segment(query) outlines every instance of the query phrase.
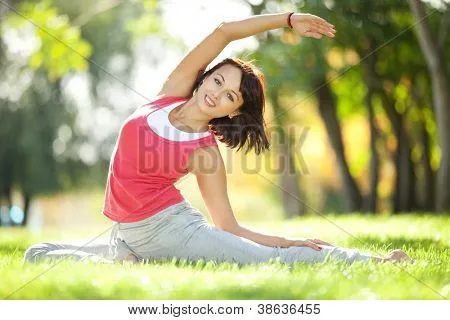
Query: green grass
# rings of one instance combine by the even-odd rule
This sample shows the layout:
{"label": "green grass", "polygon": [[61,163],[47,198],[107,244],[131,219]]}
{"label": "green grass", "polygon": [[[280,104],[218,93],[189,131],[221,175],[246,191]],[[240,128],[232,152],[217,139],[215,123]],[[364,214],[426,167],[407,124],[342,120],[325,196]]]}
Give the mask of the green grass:
{"label": "green grass", "polygon": [[292,267],[275,262],[266,264],[241,267],[232,264],[198,263],[193,264],[182,261],[171,261],[132,266],[128,265],[95,265],[64,261],[58,264],[46,263],[22,266],[23,252],[30,244],[55,238],[55,233],[48,232],[38,236],[30,234],[23,230],[0,229],[0,298],[5,299],[437,299],[450,298],[450,217],[410,215],[394,217],[368,217],[360,215],[338,216],[329,215],[326,217],[349,233],[344,232],[323,218],[309,217],[292,221],[282,221],[268,225],[262,223],[245,225],[254,229],[292,237],[317,237],[343,247],[356,248],[369,252],[382,254],[393,248],[402,248],[417,261],[413,264],[361,264],[329,263],[309,265],[299,263]]}

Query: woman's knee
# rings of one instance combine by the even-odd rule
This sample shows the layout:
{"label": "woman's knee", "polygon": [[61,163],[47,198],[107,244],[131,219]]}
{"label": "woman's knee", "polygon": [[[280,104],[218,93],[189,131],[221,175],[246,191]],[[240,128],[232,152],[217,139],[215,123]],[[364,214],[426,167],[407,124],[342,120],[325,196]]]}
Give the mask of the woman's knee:
{"label": "woman's knee", "polygon": [[281,259],[281,262],[292,263],[298,262],[311,263],[321,262],[324,261],[328,254],[327,250],[321,249],[323,250],[316,250],[309,247],[305,247],[291,246],[293,247],[283,248],[279,248],[279,255]]}
{"label": "woman's knee", "polygon": [[332,247],[332,249],[330,253],[330,257],[345,261],[346,262],[351,264],[357,261],[361,261],[366,262],[371,261],[372,254],[362,252],[357,249],[351,249],[340,247]]}

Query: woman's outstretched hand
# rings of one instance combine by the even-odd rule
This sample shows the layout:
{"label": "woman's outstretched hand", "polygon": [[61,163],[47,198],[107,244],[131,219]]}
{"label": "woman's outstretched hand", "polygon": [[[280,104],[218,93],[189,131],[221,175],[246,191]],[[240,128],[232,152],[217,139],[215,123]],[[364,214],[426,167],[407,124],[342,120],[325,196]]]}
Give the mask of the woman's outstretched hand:
{"label": "woman's outstretched hand", "polygon": [[314,38],[321,39],[323,34],[333,39],[336,32],[335,27],[322,18],[315,15],[309,14],[296,13],[291,16],[290,20],[293,28],[295,32],[301,36]]}
{"label": "woman's outstretched hand", "polygon": [[289,246],[297,246],[310,247],[315,250],[320,250],[322,249],[320,245],[330,246],[334,247],[335,246],[331,244],[326,242],[319,239],[299,239],[297,240],[290,240]]}

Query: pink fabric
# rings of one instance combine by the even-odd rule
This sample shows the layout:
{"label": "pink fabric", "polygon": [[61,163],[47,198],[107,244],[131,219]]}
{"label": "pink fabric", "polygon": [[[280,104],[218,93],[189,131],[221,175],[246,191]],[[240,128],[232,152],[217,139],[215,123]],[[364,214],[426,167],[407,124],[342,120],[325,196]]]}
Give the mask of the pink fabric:
{"label": "pink fabric", "polygon": [[145,219],[170,206],[182,201],[183,197],[178,189],[174,186],[175,182],[188,173],[185,168],[190,153],[198,148],[217,144],[213,134],[196,140],[188,141],[172,141],[158,135],[150,128],[147,122],[147,116],[152,112],[180,101],[188,101],[183,97],[165,97],[153,101],[137,109],[122,125],[111,159],[106,187],[103,213],[113,221],[122,222],[134,222]]}

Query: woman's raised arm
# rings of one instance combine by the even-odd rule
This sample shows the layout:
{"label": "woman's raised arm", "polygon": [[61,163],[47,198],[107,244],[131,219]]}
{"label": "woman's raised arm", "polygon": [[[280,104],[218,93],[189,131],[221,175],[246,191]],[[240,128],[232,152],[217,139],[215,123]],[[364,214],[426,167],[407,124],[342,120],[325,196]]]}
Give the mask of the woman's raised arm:
{"label": "woman's raised arm", "polygon": [[191,92],[197,78],[231,41],[240,39],[255,35],[262,32],[288,26],[288,17],[295,32],[302,36],[317,38],[321,38],[322,33],[330,37],[334,37],[334,26],[317,16],[309,14],[294,14],[285,13],[281,14],[272,14],[256,15],[243,20],[222,23],[193,49],[186,55],[168,77],[158,95],[166,95],[187,97]]}
{"label": "woman's raised arm", "polygon": [[196,80],[200,73],[204,71],[210,62],[214,60],[230,41],[223,30],[224,23],[222,23],[193,49],[187,54],[169,76],[165,82],[159,94],[159,95],[187,97],[191,93]]}

